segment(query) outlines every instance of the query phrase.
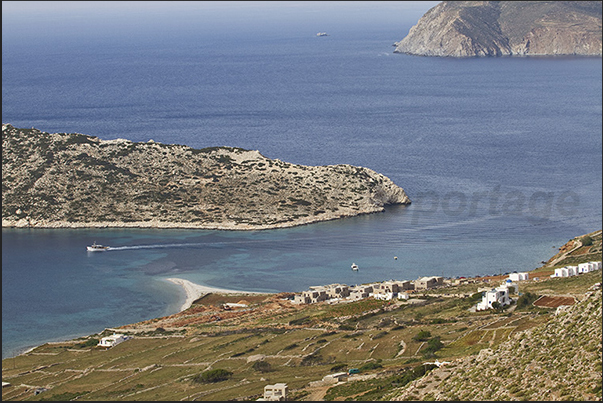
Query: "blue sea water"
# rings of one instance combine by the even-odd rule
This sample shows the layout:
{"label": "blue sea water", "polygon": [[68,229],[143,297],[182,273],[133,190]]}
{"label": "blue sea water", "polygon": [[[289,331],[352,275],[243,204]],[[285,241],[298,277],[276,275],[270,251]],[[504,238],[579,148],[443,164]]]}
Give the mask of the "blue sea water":
{"label": "blue sea water", "polygon": [[[2,78],[2,121],[18,127],[35,127],[46,132],[77,132],[101,137],[183,144],[194,147],[231,146],[258,150],[265,156],[303,165],[351,164],[371,168],[403,187],[413,202],[410,206],[394,206],[381,213],[286,229],[244,232],[167,229],[2,229],[2,358],[9,357],[33,345],[100,332],[104,329],[176,312],[184,299],[183,291],[163,279],[175,276],[205,285],[252,291],[301,291],[310,286],[336,282],[354,284],[391,279],[415,279],[423,275],[468,276],[532,270],[569,239],[601,228],[602,144],[601,58],[553,57],[462,59],[430,58],[393,54],[392,42],[400,40],[425,10],[398,16],[378,7],[373,12],[337,13],[333,9],[317,19],[281,13],[279,19],[255,12],[230,20],[221,14],[195,15],[177,20],[155,16],[154,24],[135,23],[129,26],[117,19],[109,27],[59,24],[34,19],[30,25],[3,17]],[[104,253],[87,253],[84,246],[94,241],[118,248]],[[316,32],[327,30],[330,36],[316,37]],[[352,262],[359,264],[359,272],[349,270]]]}

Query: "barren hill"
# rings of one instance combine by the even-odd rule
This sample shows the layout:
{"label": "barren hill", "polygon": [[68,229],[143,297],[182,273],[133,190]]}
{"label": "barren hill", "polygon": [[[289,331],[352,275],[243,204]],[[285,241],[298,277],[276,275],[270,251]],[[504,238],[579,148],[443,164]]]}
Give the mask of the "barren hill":
{"label": "barren hill", "polygon": [[602,56],[602,7],[600,1],[444,1],[428,11],[410,31],[402,41],[395,43],[395,52],[427,56],[471,57],[476,56],[575,55]]}
{"label": "barren hill", "polygon": [[171,227],[217,229],[257,229],[285,227],[382,211],[385,205],[411,203],[403,189],[384,176],[368,168],[347,165],[303,166],[266,158],[256,151],[227,147],[196,149],[182,145],[163,144],[154,142],[138,143],[122,139],[102,140],[89,135],[60,133],[51,134],[34,129],[20,129],[3,123],[2,138],[2,227]]}

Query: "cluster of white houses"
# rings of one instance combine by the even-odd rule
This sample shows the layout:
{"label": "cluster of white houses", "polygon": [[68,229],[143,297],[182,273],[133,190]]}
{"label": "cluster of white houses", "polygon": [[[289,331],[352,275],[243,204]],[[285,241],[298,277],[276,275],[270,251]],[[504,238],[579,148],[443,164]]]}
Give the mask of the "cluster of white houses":
{"label": "cluster of white houses", "polygon": [[593,271],[601,269],[602,262],[598,261],[599,262],[593,262],[581,263],[576,266],[568,266],[556,269],[555,268],[555,273],[549,277],[568,277]]}
{"label": "cluster of white houses", "polygon": [[335,302],[345,300],[352,301],[371,297],[382,300],[403,299],[409,299],[408,293],[417,290],[423,290],[443,285],[444,281],[444,277],[434,276],[429,277],[424,277],[414,281],[399,281],[391,280],[377,283],[349,286],[342,284],[333,284],[322,286],[310,286],[308,291],[304,291],[294,296],[293,302],[300,304],[309,304],[330,300],[328,301]]}
{"label": "cluster of white houses", "polygon": [[[511,302],[510,294],[513,288],[516,294],[518,294],[518,287],[516,282],[530,279],[528,273],[523,273],[513,273],[509,274],[509,278],[500,286],[489,290],[482,291],[482,300],[476,306],[477,311],[489,309],[493,309],[493,304],[496,302],[502,306],[509,305]],[[581,263],[576,266],[568,266],[561,268],[555,269],[555,273],[549,277],[567,277],[590,272],[601,269],[602,261],[592,262]]]}
{"label": "cluster of white houses", "polygon": [[[444,278],[439,276],[423,277],[413,281],[397,281],[393,280],[375,283],[350,286],[342,284],[333,284],[322,286],[311,286],[308,290],[294,295],[293,302],[299,304],[308,304],[326,301],[332,302],[351,301],[372,297],[379,300],[408,299],[410,293],[420,290],[430,289],[444,285]],[[492,309],[496,302],[501,306],[509,305],[512,301],[510,295],[519,293],[517,282],[529,280],[529,274],[525,272],[514,272],[499,286],[494,288],[482,290],[482,299],[476,306],[476,311]],[[601,269],[602,261],[582,263],[576,266],[569,266],[557,269],[551,277],[567,277]]]}

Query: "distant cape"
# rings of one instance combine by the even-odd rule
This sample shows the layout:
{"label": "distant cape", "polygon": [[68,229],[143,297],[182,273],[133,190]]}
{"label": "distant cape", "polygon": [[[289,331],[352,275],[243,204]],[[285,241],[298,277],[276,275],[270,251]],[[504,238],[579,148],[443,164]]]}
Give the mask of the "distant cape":
{"label": "distant cape", "polygon": [[444,1],[431,9],[411,28],[408,35],[402,40],[393,45],[397,47],[394,52],[426,56],[461,57],[491,56],[568,55],[602,56],[602,2],[595,1]]}

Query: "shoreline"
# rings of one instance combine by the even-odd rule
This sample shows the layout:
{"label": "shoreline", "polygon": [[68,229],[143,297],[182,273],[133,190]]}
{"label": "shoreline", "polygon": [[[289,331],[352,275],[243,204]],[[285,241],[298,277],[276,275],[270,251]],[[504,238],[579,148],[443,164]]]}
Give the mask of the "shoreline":
{"label": "shoreline", "polygon": [[260,294],[273,294],[268,292],[258,292],[248,291],[232,290],[206,286],[197,284],[185,279],[177,278],[165,278],[164,280],[182,287],[186,294],[186,298],[179,311],[179,313],[189,308],[195,300],[207,294],[211,293],[228,294],[234,295],[241,294],[239,295]]}
{"label": "shoreline", "polygon": [[[260,292],[233,290],[201,285],[184,279],[174,277],[162,279],[179,286],[185,291],[186,295],[185,301],[181,306],[178,312],[182,312],[190,307],[194,301],[203,296],[210,293],[215,293],[235,295],[264,294],[275,294],[268,292]],[[50,341],[46,341],[35,345],[31,345],[17,349],[10,355],[2,359],[3,360],[10,359],[22,355],[24,355],[47,343],[59,343],[68,342],[80,337],[86,336],[86,334],[78,335],[62,337]]]}
{"label": "shoreline", "polygon": [[[288,221],[281,221],[269,224],[247,224],[234,221],[217,223],[212,222],[208,223],[194,223],[152,220],[148,221],[116,222],[77,222],[55,221],[50,222],[33,220],[2,218],[2,229],[6,228],[73,229],[87,229],[116,228],[139,229],[184,229],[207,230],[238,231],[248,231],[282,229],[290,228],[318,223],[333,221],[377,213],[384,213],[387,207],[398,205],[398,204],[389,204],[383,206],[371,208],[364,211],[347,212],[309,217],[304,217]],[[407,205],[411,203],[404,203],[399,205]]]}

